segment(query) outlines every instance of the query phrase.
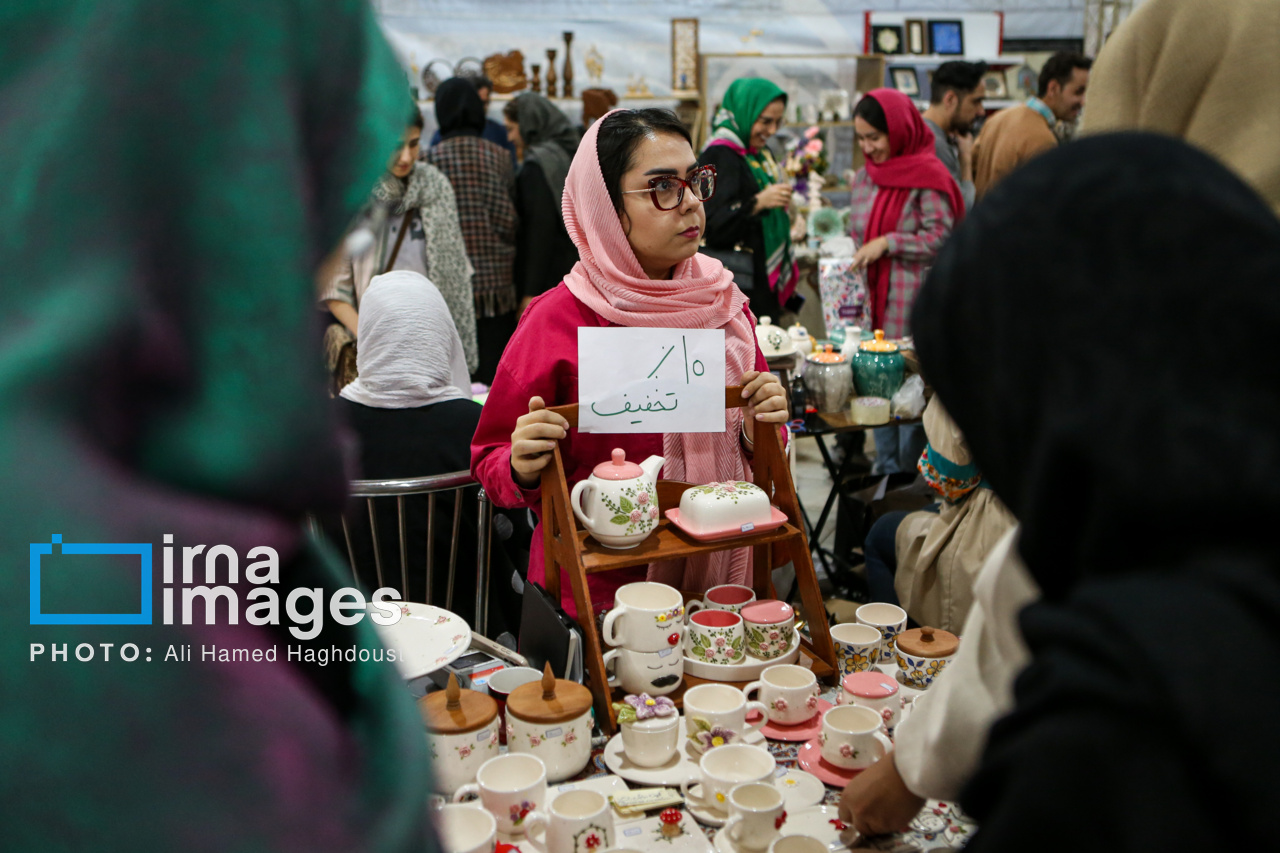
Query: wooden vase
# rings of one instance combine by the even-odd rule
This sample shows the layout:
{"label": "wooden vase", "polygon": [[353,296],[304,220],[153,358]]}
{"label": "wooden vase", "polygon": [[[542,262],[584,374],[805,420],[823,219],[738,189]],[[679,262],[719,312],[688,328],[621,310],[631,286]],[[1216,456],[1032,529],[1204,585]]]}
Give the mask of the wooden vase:
{"label": "wooden vase", "polygon": [[541,93],[542,88],[541,73],[541,65],[536,63],[531,64],[532,77],[530,85],[531,91],[535,93]]}
{"label": "wooden vase", "polygon": [[565,44],[565,51],[562,81],[562,97],[569,98],[573,96],[573,70],[571,58],[571,45],[574,33],[567,31],[562,34]]}
{"label": "wooden vase", "polygon": [[557,49],[547,49],[546,52],[548,63],[546,78],[546,97],[551,98],[556,98],[556,79],[555,62],[557,53]]}

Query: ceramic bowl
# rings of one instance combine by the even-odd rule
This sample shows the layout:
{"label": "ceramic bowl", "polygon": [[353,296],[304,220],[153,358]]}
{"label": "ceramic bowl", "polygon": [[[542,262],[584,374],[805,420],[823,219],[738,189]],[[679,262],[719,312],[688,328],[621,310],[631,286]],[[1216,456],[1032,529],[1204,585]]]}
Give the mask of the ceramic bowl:
{"label": "ceramic bowl", "polygon": [[679,509],[682,525],[696,534],[710,534],[722,531],[739,529],[747,524],[763,524],[771,521],[773,516],[768,496],[763,490],[751,483],[739,481],[719,483],[715,482],[687,489],[682,495]]}

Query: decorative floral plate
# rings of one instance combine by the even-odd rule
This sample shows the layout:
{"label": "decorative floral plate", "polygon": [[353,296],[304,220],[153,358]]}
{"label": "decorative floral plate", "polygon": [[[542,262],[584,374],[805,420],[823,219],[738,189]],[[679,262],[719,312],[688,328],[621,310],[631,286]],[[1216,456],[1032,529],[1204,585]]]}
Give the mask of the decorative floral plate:
{"label": "decorative floral plate", "polygon": [[[396,652],[395,664],[404,679],[409,680],[431,673],[452,662],[468,650],[471,640],[471,630],[467,623],[458,615],[437,607],[413,602],[386,602],[400,607],[403,616],[396,624],[384,626],[370,620],[384,646]],[[382,614],[371,605],[367,608],[370,614]]]}

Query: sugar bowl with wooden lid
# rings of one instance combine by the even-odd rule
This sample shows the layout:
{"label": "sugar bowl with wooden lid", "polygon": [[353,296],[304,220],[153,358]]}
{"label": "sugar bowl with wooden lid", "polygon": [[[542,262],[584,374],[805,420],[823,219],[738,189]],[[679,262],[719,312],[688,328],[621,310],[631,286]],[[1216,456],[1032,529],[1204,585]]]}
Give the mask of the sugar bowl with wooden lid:
{"label": "sugar bowl with wooden lid", "polygon": [[920,628],[903,631],[896,638],[897,661],[902,672],[904,682],[908,685],[922,690],[928,687],[954,657],[959,645],[959,637],[947,631],[926,626]]}
{"label": "sugar bowl with wooden lid", "polygon": [[575,775],[585,767],[590,757],[594,719],[591,690],[580,684],[556,677],[547,663],[542,680],[520,685],[508,696],[506,709],[508,750],[536,755],[547,767],[548,782],[561,781]]}
{"label": "sugar bowl with wooden lid", "polygon": [[445,690],[431,693],[418,700],[419,709],[427,729],[428,744],[433,758],[435,792],[450,796],[462,786],[473,781],[480,766],[488,759],[498,755],[499,726],[497,701],[484,694],[460,688],[456,676],[451,673]]}

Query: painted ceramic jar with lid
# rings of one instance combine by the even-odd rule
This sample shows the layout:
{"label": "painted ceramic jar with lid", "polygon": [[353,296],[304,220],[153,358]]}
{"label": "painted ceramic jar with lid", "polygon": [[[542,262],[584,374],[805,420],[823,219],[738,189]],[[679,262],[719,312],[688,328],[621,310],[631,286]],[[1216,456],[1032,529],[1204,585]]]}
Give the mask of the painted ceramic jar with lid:
{"label": "painted ceramic jar with lid", "polygon": [[903,631],[896,637],[897,661],[902,671],[904,681],[910,686],[919,689],[926,689],[954,657],[959,645],[959,638],[950,632],[926,626],[920,628]]}
{"label": "painted ceramic jar with lid", "polygon": [[431,693],[418,700],[419,709],[427,729],[428,746],[433,756],[434,788],[437,793],[451,796],[464,785],[473,782],[480,765],[499,754],[499,719],[497,702],[489,696],[475,691],[460,689],[456,676],[450,674],[446,690]]}
{"label": "painted ceramic jar with lid", "polygon": [[854,379],[847,359],[828,344],[819,352],[815,352],[807,357],[803,379],[807,396],[819,413],[828,414],[842,412],[853,393]]}
{"label": "painted ceramic jar with lid", "polygon": [[862,341],[852,361],[852,372],[857,394],[863,397],[878,397],[890,400],[903,383],[905,374],[905,361],[898,344],[885,340],[883,330],[876,329],[873,339]]}
{"label": "painted ceramic jar with lid", "polygon": [[546,765],[548,782],[558,782],[575,775],[585,767],[590,757],[592,731],[594,724],[591,691],[583,685],[555,677],[548,662],[541,680],[518,686],[508,697],[506,710],[508,751],[536,755]]}
{"label": "painted ceramic jar with lid", "polygon": [[899,697],[899,688],[895,678],[876,669],[868,671],[853,672],[847,675],[841,680],[841,690],[836,704],[853,704],[872,709],[881,715],[887,733],[892,737],[901,712],[901,703]]}

